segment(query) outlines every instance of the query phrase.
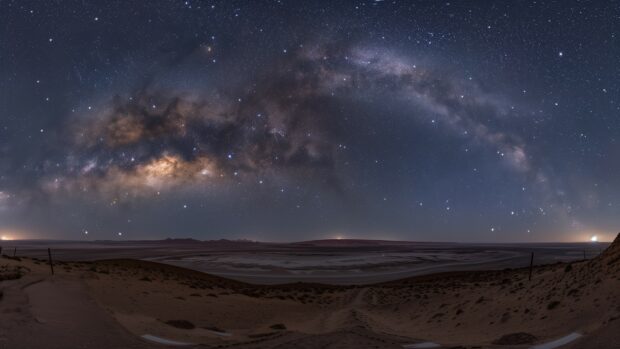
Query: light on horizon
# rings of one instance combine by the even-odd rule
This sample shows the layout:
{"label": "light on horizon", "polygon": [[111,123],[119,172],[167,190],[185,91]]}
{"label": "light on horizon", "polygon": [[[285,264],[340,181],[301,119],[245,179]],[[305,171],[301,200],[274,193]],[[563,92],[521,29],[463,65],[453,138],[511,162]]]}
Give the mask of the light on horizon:
{"label": "light on horizon", "polygon": [[598,237],[596,235],[592,235],[594,236],[591,236],[590,241],[592,242],[596,242],[598,241]]}
{"label": "light on horizon", "polygon": [[10,236],[2,235],[1,237],[0,235],[0,240],[5,241],[13,240]]}

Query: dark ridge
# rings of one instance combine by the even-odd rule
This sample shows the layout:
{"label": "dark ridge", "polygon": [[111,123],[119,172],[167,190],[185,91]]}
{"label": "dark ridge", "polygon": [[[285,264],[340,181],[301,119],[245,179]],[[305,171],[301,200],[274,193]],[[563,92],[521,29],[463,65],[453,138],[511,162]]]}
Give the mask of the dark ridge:
{"label": "dark ridge", "polygon": [[608,248],[604,250],[600,257],[601,261],[605,264],[610,266],[615,265],[620,265],[620,232]]}

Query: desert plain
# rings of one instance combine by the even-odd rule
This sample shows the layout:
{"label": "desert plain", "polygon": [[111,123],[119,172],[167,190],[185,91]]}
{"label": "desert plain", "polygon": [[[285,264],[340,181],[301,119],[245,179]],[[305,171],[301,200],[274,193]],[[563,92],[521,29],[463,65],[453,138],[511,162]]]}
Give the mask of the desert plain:
{"label": "desert plain", "polygon": [[[210,241],[176,240],[121,242],[102,241],[94,242],[4,241],[0,266],[0,348],[154,348],[177,347],[200,348],[457,348],[620,348],[620,237],[610,244],[460,244],[346,240],[326,240],[287,244],[270,244],[245,241]],[[53,273],[49,262],[48,247],[52,256]],[[534,252],[534,267],[528,267]]]}

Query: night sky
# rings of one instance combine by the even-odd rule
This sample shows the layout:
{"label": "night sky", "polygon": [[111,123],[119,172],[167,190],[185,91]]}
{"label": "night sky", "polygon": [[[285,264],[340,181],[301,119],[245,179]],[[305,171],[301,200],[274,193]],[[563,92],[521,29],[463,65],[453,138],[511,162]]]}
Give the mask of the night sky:
{"label": "night sky", "polygon": [[191,1],[0,1],[0,232],[5,238],[128,239],[182,238],[293,241],[336,237],[444,241],[582,241],[595,234],[605,241],[620,229],[620,3],[616,1]]}

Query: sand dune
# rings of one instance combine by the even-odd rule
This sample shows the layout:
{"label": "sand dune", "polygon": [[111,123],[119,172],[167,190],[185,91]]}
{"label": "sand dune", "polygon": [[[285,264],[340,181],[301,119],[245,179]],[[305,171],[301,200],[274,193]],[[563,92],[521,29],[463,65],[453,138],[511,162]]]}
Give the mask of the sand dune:
{"label": "sand dune", "polygon": [[445,347],[524,348],[554,340],[575,332],[584,335],[562,348],[618,348],[620,321],[620,236],[602,255],[592,260],[536,266],[530,282],[528,269],[456,272],[422,276],[363,286],[336,286],[301,283],[278,285],[254,285],[159,263],[131,260],[58,263],[53,277],[45,261],[27,258],[17,259],[3,258],[0,263],[2,298],[0,302],[0,348],[136,348],[163,347],[151,339],[157,338],[197,347],[272,348],[400,348],[418,343],[433,342]]}

